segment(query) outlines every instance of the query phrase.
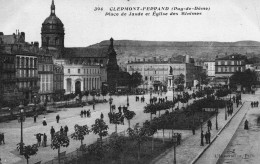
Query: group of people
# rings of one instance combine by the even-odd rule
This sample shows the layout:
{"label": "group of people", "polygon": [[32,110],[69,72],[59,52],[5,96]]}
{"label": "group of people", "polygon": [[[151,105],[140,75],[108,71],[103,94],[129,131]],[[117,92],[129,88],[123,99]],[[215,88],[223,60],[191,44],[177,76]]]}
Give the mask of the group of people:
{"label": "group of people", "polygon": [[[203,131],[201,131],[201,146],[204,146],[204,139],[205,137],[206,144],[210,144],[211,140],[211,135],[210,131],[212,130],[212,124],[211,120],[208,120],[207,125],[207,127],[208,129],[204,135]],[[195,129],[193,129],[193,134],[195,134]]]}
{"label": "group of people", "polygon": [[121,104],[118,108],[118,112],[121,113],[122,113],[122,109],[123,109],[123,113],[124,111],[124,114],[127,109],[127,107],[125,106],[121,107]]}
{"label": "group of people", "polygon": [[[47,136],[44,132],[44,134],[40,133],[36,133],[38,134],[35,134],[37,142],[37,146],[40,147],[42,145],[44,147],[48,146],[47,145]],[[43,135],[43,139],[42,141],[42,137]]]}
{"label": "group of people", "polygon": [[83,115],[85,116],[83,117],[90,117],[91,116],[91,112],[89,108],[89,110],[85,111],[87,110],[81,110],[81,111],[80,115],[82,119]]}
{"label": "group of people", "polygon": [[251,102],[251,108],[256,107],[258,107],[259,103],[258,101],[253,101],[255,102]]}
{"label": "group of people", "polygon": [[[141,98],[141,103],[146,101],[145,100],[144,96],[143,95]],[[140,96],[136,96],[136,102],[138,102],[140,98],[138,97]]]}
{"label": "group of people", "polygon": [[163,103],[167,101],[167,96],[164,98],[159,98],[158,102],[161,103]]}

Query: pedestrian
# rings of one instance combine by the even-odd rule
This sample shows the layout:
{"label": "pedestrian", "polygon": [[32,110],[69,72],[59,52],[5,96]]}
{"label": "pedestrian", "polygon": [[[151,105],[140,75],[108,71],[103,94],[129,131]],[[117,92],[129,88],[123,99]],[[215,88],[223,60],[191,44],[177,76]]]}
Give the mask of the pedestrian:
{"label": "pedestrian", "polygon": [[63,127],[61,125],[60,132],[61,133],[63,133]]}
{"label": "pedestrian", "polygon": [[39,134],[36,134],[37,144],[38,147],[40,147],[41,143],[41,133],[37,133]]}
{"label": "pedestrian", "polygon": [[103,121],[104,116],[102,112],[101,111],[101,115],[100,116]]}
{"label": "pedestrian", "polygon": [[55,130],[52,125],[50,132],[51,136],[51,140],[52,142],[55,132]]}
{"label": "pedestrian", "polygon": [[44,116],[43,121],[43,126],[47,126],[46,118]]}
{"label": "pedestrian", "polygon": [[35,113],[34,118],[34,123],[36,123],[36,119],[37,117]]}
{"label": "pedestrian", "polygon": [[84,114],[83,110],[82,109],[80,114],[81,118],[82,118]]}
{"label": "pedestrian", "polygon": [[65,125],[64,130],[66,137],[69,130],[67,125]]}
{"label": "pedestrian", "polygon": [[43,137],[43,147],[46,147],[47,145],[47,136],[44,132]]}
{"label": "pedestrian", "polygon": [[120,114],[122,109],[121,105],[118,107],[119,112]]}
{"label": "pedestrian", "polygon": [[59,124],[60,115],[59,117],[59,113],[56,117],[57,124],[58,122]]}
{"label": "pedestrian", "polygon": [[244,128],[246,130],[250,129],[249,128],[248,125],[248,121],[246,120],[245,119]]}
{"label": "pedestrian", "polygon": [[87,111],[85,109],[83,113],[84,115],[84,117],[86,117]]}
{"label": "pedestrian", "polygon": [[192,132],[194,136],[195,134],[195,126],[192,126]]}
{"label": "pedestrian", "polygon": [[212,143],[211,142],[211,134],[209,130],[208,132],[208,144]]}
{"label": "pedestrian", "polygon": [[166,102],[167,100],[167,95],[165,98]]}
{"label": "pedestrian", "polygon": [[204,136],[203,131],[201,131],[201,146],[204,146],[204,144],[203,140]]}
{"label": "pedestrian", "polygon": [[1,157],[0,159],[0,164],[2,164]]}
{"label": "pedestrian", "polygon": [[208,144],[208,132],[206,132],[204,137],[205,137],[206,144]]}
{"label": "pedestrian", "polygon": [[207,122],[208,126],[208,129],[211,130],[212,128],[212,124],[211,120],[208,120],[208,124]]}

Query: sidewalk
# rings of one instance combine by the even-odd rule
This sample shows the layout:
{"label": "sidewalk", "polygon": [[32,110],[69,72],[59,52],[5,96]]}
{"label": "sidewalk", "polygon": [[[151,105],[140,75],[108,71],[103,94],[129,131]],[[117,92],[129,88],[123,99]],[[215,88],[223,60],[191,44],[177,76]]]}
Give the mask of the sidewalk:
{"label": "sidewalk", "polygon": [[[200,146],[200,136],[201,132],[200,129],[196,130],[196,134],[194,135],[193,136],[191,130],[187,131],[188,130],[177,131],[184,134],[184,136],[181,145],[176,147],[176,155],[177,163],[180,164],[185,164],[190,163],[208,146],[205,142],[205,137],[204,140],[204,146]],[[216,130],[216,124],[215,126],[216,121],[216,117],[212,117],[211,120],[212,124],[211,137],[211,141],[217,134],[226,124],[232,116],[229,116],[227,120],[225,120],[225,112],[224,108],[219,110],[218,119],[218,130]],[[158,157],[151,162],[153,164],[164,164],[173,163],[174,152],[173,148],[171,148],[163,154]],[[234,111],[233,113],[234,115],[239,108],[240,110],[241,104],[237,109],[234,103]],[[203,129],[204,134],[207,130],[207,124],[204,124],[202,129]]]}

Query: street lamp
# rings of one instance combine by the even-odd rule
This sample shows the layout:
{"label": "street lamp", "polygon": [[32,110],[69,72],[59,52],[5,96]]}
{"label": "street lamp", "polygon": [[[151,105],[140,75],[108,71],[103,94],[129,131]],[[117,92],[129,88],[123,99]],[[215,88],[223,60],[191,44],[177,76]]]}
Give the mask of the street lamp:
{"label": "street lamp", "polygon": [[227,110],[226,112],[227,104],[225,99],[225,120],[227,120]]}
{"label": "street lamp", "polygon": [[173,136],[172,137],[172,138],[174,146],[174,159],[173,164],[176,164],[176,150],[177,136],[175,135]]}
{"label": "street lamp", "polygon": [[21,134],[20,149],[20,155],[23,155],[23,122],[25,119],[23,113],[24,115],[24,105],[21,104],[20,106],[19,104],[20,116],[18,121],[21,123]]}
{"label": "street lamp", "polygon": [[201,146],[204,146],[203,139],[203,133],[202,128],[203,118],[200,118],[201,128]]}
{"label": "street lamp", "polygon": [[218,108],[215,109],[216,115],[216,130],[218,130],[218,122],[217,118],[218,114]]}
{"label": "street lamp", "polygon": [[111,112],[111,107],[113,100],[112,96],[111,98],[111,93],[110,95],[109,101],[110,107],[110,114]]}
{"label": "street lamp", "polygon": [[174,101],[174,76],[172,76],[172,84],[173,88],[172,86],[173,98],[173,103]]}
{"label": "street lamp", "polygon": [[127,92],[127,109],[129,106],[129,102],[128,91]]}

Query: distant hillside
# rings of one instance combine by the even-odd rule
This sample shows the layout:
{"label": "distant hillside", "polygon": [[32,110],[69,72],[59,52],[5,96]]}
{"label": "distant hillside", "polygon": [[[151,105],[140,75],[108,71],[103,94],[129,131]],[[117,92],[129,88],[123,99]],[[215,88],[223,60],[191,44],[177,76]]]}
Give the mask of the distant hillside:
{"label": "distant hillside", "polygon": [[[260,56],[260,42],[252,41],[225,42],[200,42],[202,41],[194,42],[175,42],[153,41],[145,41],[123,40],[115,40],[114,43],[115,49],[118,55],[118,59],[119,63],[125,63],[129,60],[148,58],[157,57],[165,58],[169,58],[173,56],[182,55],[189,55],[193,57],[197,61],[214,60],[217,54],[220,57],[226,54],[238,53],[249,56],[248,58]],[[110,45],[110,41],[106,40],[99,43],[89,46],[92,47],[102,47]]]}

